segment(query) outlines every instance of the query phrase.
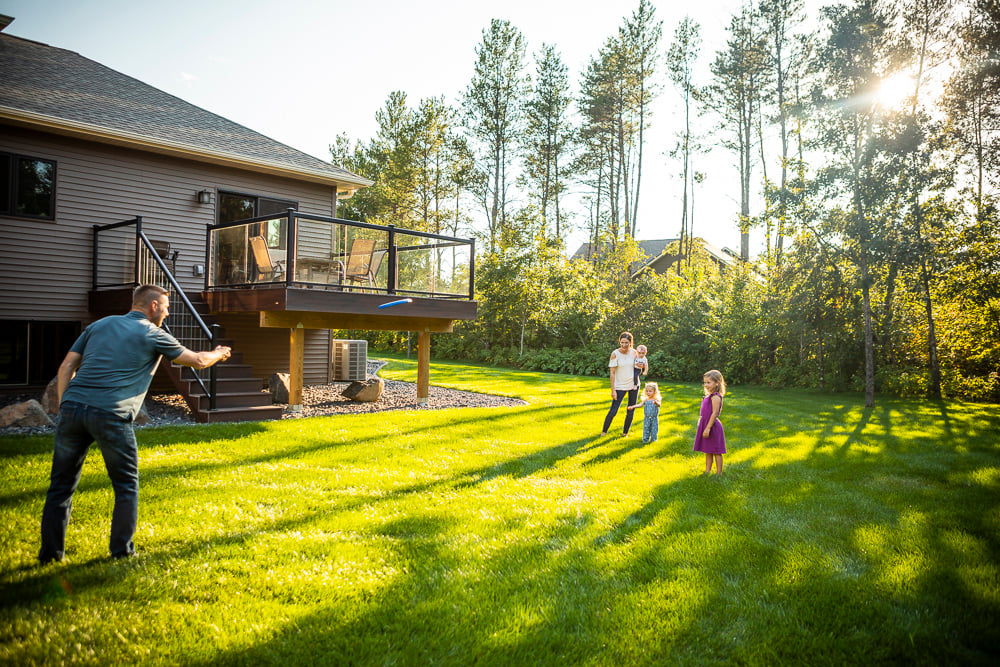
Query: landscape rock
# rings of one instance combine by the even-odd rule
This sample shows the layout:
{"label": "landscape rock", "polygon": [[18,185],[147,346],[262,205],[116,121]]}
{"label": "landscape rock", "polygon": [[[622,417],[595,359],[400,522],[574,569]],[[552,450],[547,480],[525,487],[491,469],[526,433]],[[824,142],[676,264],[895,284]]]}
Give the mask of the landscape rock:
{"label": "landscape rock", "polygon": [[288,404],[290,393],[290,375],[287,373],[275,373],[270,376],[268,384],[270,390],[273,396],[273,404]]}
{"label": "landscape rock", "polygon": [[0,428],[17,427],[51,427],[55,425],[35,398],[26,401],[9,405],[0,410]]}
{"label": "landscape rock", "polygon": [[384,379],[376,377],[361,381],[353,381],[342,393],[343,396],[357,402],[375,402],[379,400],[383,393],[385,386]]}
{"label": "landscape rock", "polygon": [[140,426],[148,424],[150,421],[150,417],[147,409],[145,403],[141,407],[139,411],[133,421],[133,424]]}
{"label": "landscape rock", "polygon": [[47,386],[41,398],[41,406],[46,413],[50,415],[57,415],[59,412],[59,404],[57,398],[57,390],[58,378],[53,378]]}

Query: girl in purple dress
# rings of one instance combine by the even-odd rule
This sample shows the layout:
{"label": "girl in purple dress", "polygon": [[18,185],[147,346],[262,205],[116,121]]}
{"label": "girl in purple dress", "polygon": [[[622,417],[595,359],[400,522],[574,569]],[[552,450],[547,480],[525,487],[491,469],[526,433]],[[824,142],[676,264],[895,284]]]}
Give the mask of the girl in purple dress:
{"label": "girl in purple dress", "polygon": [[723,398],[726,392],[726,385],[722,374],[717,370],[710,370],[703,376],[704,395],[693,450],[705,453],[706,461],[706,474],[711,473],[713,459],[715,460],[716,474],[723,474],[723,456],[726,452],[725,436],[722,422],[718,419],[722,408]]}

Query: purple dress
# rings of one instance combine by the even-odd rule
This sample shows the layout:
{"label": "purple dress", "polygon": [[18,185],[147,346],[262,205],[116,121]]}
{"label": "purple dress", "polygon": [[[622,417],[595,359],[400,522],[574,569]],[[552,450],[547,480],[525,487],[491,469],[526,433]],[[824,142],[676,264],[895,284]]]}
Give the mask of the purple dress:
{"label": "purple dress", "polygon": [[717,418],[711,429],[710,437],[704,439],[703,434],[705,426],[712,414],[712,396],[720,395],[716,392],[705,397],[702,403],[693,451],[702,452],[708,454],[726,454],[726,449],[724,429],[721,421]]}

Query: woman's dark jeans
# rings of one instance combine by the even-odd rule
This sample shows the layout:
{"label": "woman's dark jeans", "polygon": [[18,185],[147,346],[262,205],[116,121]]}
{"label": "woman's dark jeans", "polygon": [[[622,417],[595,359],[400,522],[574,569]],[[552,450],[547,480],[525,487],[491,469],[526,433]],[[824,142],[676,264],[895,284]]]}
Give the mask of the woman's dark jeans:
{"label": "woman's dark jeans", "polygon": [[39,560],[43,563],[63,558],[66,531],[72,508],[72,498],[79,481],[83,464],[91,444],[96,441],[101,450],[113,488],[115,499],[110,532],[110,552],[113,557],[131,556],[134,552],[133,537],[136,529],[138,508],[138,465],[137,446],[132,422],[102,409],[69,401],[61,403],[60,420],[56,432],[50,484],[42,516]]}
{"label": "woman's dark jeans", "polygon": [[[627,405],[634,405],[638,397],[638,389],[630,390],[615,390],[615,398],[612,402],[608,413],[605,419],[602,432],[606,433],[609,429],[613,419],[617,413],[622,399],[627,395],[629,399]],[[623,434],[628,435],[634,415],[634,410],[626,410],[625,420],[623,430]]]}

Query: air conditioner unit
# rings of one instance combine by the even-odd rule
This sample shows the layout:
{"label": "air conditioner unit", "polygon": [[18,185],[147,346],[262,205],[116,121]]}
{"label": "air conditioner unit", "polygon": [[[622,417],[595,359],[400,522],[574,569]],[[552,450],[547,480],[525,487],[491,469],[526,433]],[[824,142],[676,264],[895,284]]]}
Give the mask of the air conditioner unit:
{"label": "air conditioner unit", "polygon": [[367,340],[342,340],[336,339],[331,341],[331,377],[333,381],[362,381],[367,379]]}

